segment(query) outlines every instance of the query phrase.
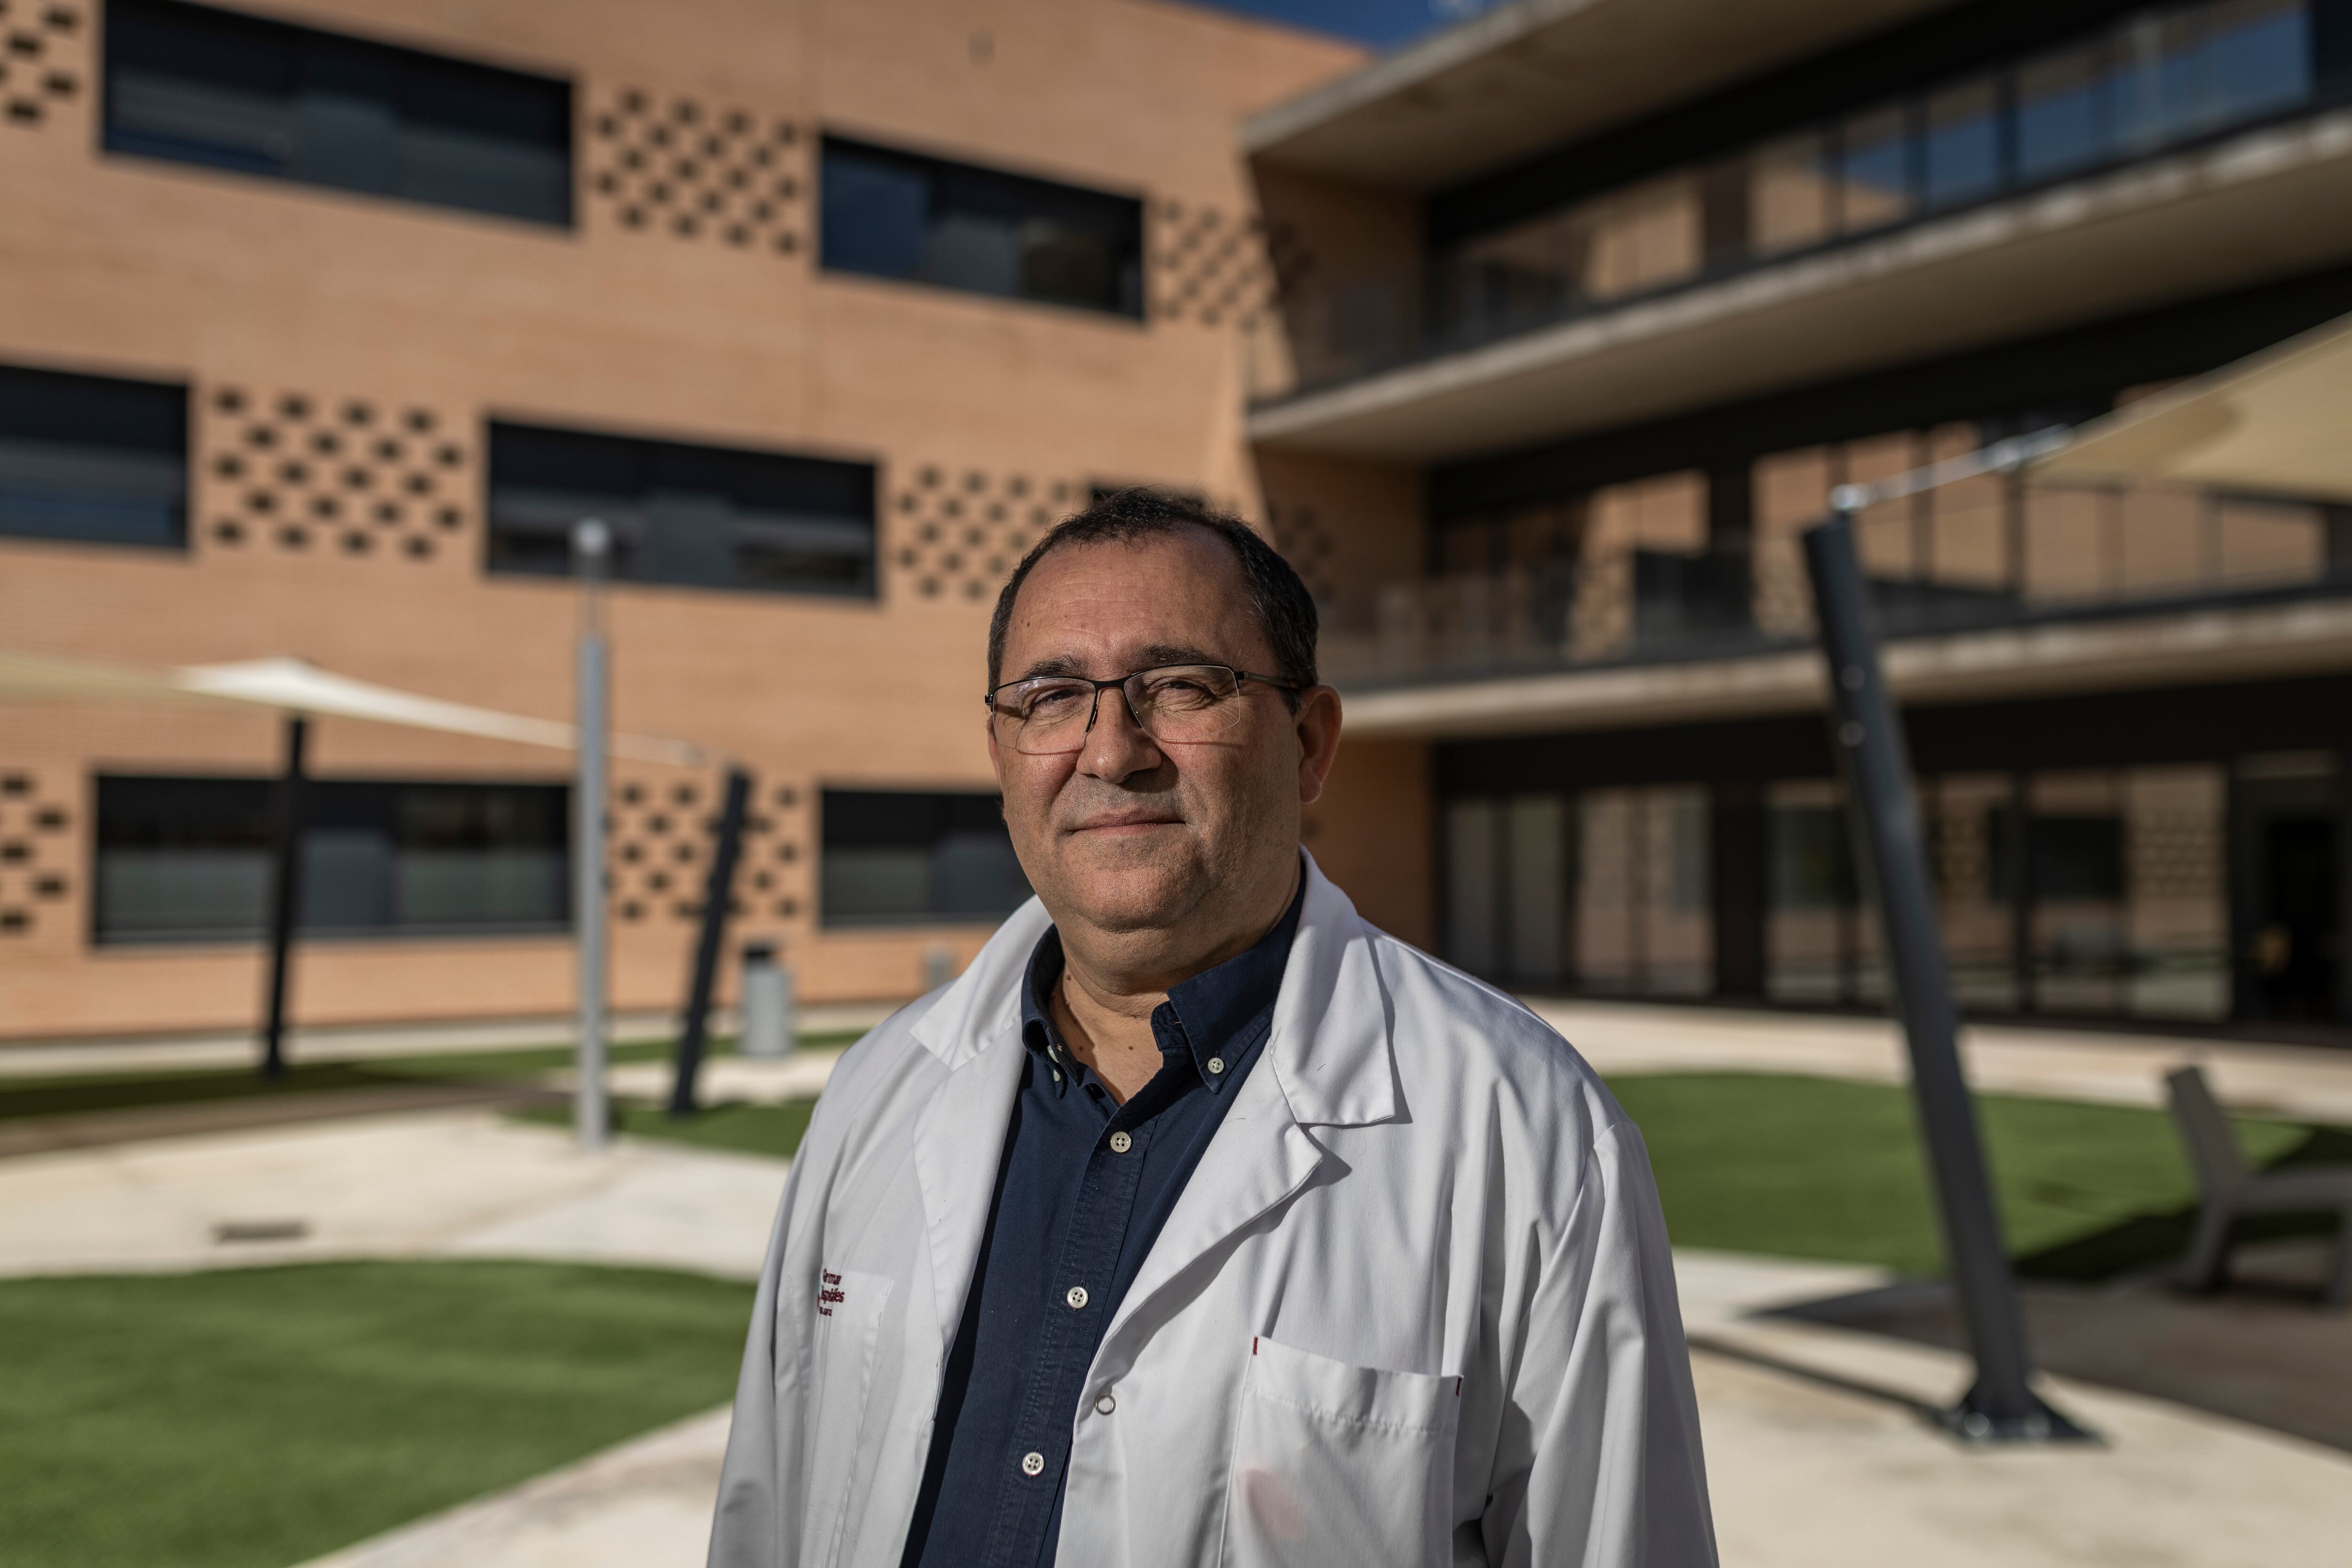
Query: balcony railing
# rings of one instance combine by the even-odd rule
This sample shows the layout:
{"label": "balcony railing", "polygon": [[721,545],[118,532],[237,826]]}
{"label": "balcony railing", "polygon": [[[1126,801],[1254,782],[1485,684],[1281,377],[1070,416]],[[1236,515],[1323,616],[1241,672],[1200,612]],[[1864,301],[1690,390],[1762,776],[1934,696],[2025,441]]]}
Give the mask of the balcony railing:
{"label": "balcony railing", "polygon": [[1407,269],[1290,289],[1280,310],[1253,329],[1250,395],[1265,402],[1455,352],[1963,211],[2270,121],[2305,115],[2351,96],[2352,45],[2347,0],[2208,0],[2138,10],[2063,46],[2017,58],[1612,190],[1458,244]]}
{"label": "balcony railing", "polygon": [[[1882,634],[1894,637],[1945,635],[2071,617],[2137,614],[2299,595],[2352,594],[2352,510],[2270,497],[2232,496],[2168,488],[2085,489],[2004,479],[1931,500],[1915,496],[1865,509],[1855,524]],[[1761,531],[1738,548],[1682,550],[1622,542],[1495,570],[1444,574],[1332,595],[1325,601],[1320,656],[1326,679],[1356,688],[1753,654],[1811,643],[1811,605],[1795,525]]]}

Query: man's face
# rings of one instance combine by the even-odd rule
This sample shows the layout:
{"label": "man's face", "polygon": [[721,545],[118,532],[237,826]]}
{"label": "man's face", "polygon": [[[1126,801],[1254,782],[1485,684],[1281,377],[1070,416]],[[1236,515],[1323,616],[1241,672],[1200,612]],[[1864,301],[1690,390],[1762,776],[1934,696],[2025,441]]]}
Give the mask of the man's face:
{"label": "man's face", "polygon": [[[1108,935],[1142,937],[1184,926],[1208,937],[1289,888],[1303,804],[1317,798],[1337,740],[1337,697],[1321,688],[1297,717],[1276,688],[1244,681],[1239,721],[1213,742],[1160,743],[1138,729],[1118,689],[1105,689],[1082,750],[1055,755],[1021,754],[991,726],[990,743],[1013,842],[1026,874],[1058,925],[1078,922]],[[1139,542],[1066,546],[1045,557],[1024,583],[1012,610],[998,681],[1050,674],[1108,679],[1170,663],[1212,663],[1272,676],[1275,658],[1251,608],[1240,565],[1224,543],[1201,529]]]}

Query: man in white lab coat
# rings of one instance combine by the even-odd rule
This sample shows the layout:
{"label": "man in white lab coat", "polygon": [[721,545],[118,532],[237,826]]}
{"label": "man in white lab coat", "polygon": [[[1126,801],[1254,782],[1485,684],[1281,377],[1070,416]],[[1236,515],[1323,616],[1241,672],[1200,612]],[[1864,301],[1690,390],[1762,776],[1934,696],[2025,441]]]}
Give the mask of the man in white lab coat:
{"label": "man in white lab coat", "polygon": [[1318,796],[1339,741],[1339,700],[1314,671],[1315,606],[1290,567],[1244,527],[1179,499],[1128,491],[1063,524],[1031,551],[1003,593],[990,636],[987,737],[1014,847],[1038,897],[1008,919],[960,979],[896,1014],[846,1053],[815,1113],[784,1193],[753,1313],[709,1553],[713,1568],[1174,1568],[1178,1565],[1527,1563],[1701,1568],[1716,1562],[1697,1424],[1666,1238],[1639,1132],[1568,1044],[1516,1002],[1368,925],[1299,847],[1300,808]]}

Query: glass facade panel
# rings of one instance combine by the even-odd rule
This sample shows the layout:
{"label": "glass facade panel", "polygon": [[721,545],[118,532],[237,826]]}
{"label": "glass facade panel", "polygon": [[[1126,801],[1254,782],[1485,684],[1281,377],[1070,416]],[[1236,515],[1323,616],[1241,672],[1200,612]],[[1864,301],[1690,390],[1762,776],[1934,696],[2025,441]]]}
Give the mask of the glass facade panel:
{"label": "glass facade panel", "polygon": [[1768,791],[1766,992],[1772,1000],[1827,1004],[1849,1001],[1853,994],[1855,884],[1850,841],[1837,787],[1827,781],[1796,781],[1775,784]]}
{"label": "glass facade panel", "polygon": [[1997,892],[1992,858],[1997,851],[1994,823],[2011,807],[2015,786],[2008,774],[1949,776],[1922,780],[1920,789],[1941,921],[1956,1000],[1964,1008],[2000,1012],[2016,1011],[2019,1002],[2015,961],[2016,905],[2004,888]]}
{"label": "glass facade panel", "polygon": [[103,142],[106,150],[562,226],[572,218],[571,88],[565,81],[484,66],[174,0],[113,0],[106,13]]}
{"label": "glass facade panel", "polygon": [[185,545],[186,448],[186,392],[178,386],[0,366],[0,537],[178,549]]}
{"label": "glass facade panel", "polygon": [[1644,987],[1643,929],[1640,915],[1640,890],[1647,883],[1643,869],[1645,846],[1641,837],[1641,794],[1634,791],[1602,790],[1584,793],[1577,800],[1578,867],[1574,929],[1576,978],[1583,988],[1598,992],[1637,992]]}
{"label": "glass facade panel", "polygon": [[1807,130],[1766,144],[1758,150],[1752,160],[1751,232],[1754,253],[1762,258],[1821,244],[1834,233],[1836,177],[1820,132]]}
{"label": "glass facade panel", "polygon": [[[569,924],[568,788],[560,784],[315,780],[308,784],[299,929],[308,936],[520,934],[563,931]],[[267,779],[103,776],[99,778],[94,934],[100,943],[250,940],[265,931],[271,879],[269,852],[275,784]]]}
{"label": "glass facade panel", "polygon": [[616,580],[769,592],[868,596],[875,592],[875,471],[871,464],[493,423],[489,430],[488,570],[499,573],[558,575],[572,572],[571,530],[583,517],[602,519],[612,531],[611,574]]}
{"label": "glass facade panel", "polygon": [[947,289],[1097,310],[1134,318],[1142,316],[1142,204],[1134,198],[827,137],[821,157],[821,258],[827,269],[926,283]]}
{"label": "glass facade panel", "polygon": [[1514,796],[1506,804],[1508,859],[1508,973],[1521,982],[1534,985],[1557,984],[1566,976],[1570,810],[1568,800],[1556,795]]}
{"label": "glass facade panel", "polygon": [[1452,800],[1446,806],[1446,944],[1448,960],[1470,973],[1492,975],[1500,972],[1502,952],[1498,929],[1501,902],[1500,822],[1497,803],[1486,798]]}
{"label": "glass facade panel", "polygon": [[1997,190],[2002,180],[1999,91],[1997,81],[1988,76],[1928,95],[1926,100],[1920,150],[1923,202],[1930,208],[1950,206],[1982,199]]}
{"label": "glass facade panel", "polygon": [[1905,107],[1886,106],[1848,118],[1838,132],[1840,186],[1839,226],[1842,232],[1851,234],[1882,227],[1908,216],[1913,209],[1912,142]]}
{"label": "glass facade panel", "polygon": [[997,795],[979,793],[893,792],[826,789],[823,794],[820,922],[827,928],[998,921],[1028,900],[1032,891],[1012,847]]}
{"label": "glass facade panel", "polygon": [[2130,963],[2126,1009],[2136,1016],[2215,1019],[2229,1016],[2231,998],[2226,854],[2226,776],[2218,765],[2133,769],[2123,778]]}

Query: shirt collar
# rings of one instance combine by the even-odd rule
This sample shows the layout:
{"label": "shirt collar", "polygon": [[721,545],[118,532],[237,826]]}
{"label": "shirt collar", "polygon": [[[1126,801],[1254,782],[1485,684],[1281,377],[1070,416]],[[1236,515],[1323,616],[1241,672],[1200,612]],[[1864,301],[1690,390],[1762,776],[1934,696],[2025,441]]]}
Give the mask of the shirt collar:
{"label": "shirt collar", "polygon": [[[1232,1070],[1210,1072],[1206,1064],[1213,1057],[1234,1064],[1270,1028],[1273,1009],[1300,921],[1306,888],[1303,871],[1299,887],[1283,918],[1261,940],[1242,953],[1176,984],[1153,1015],[1154,1034],[1164,1054],[1188,1053],[1202,1084],[1218,1095],[1243,1075]],[[1052,1023],[1047,1000],[1063,969],[1064,955],[1057,930],[1049,927],[1034,950],[1022,991],[1022,1037],[1029,1051],[1071,1072],[1077,1069]]]}

